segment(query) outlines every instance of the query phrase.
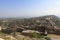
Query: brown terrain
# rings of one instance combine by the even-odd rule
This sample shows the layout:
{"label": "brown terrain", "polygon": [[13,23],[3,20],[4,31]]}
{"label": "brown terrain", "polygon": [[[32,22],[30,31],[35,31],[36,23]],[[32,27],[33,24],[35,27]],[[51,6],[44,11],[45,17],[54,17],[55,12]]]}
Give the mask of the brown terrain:
{"label": "brown terrain", "polygon": [[[31,38],[32,33],[34,33],[35,32],[36,34],[35,35],[33,34],[36,37],[36,34],[39,34],[39,35],[44,35],[44,37],[43,40],[46,40],[44,39],[46,35],[48,37],[51,38],[52,40],[60,40],[60,25],[59,24],[60,24],[60,19],[57,17],[53,15],[43,16],[42,17],[36,17],[36,18],[26,18],[26,19],[18,19],[16,18],[17,19],[7,18],[7,19],[2,19],[0,20],[0,32],[2,32],[3,34],[11,35],[12,37],[14,37],[14,38],[19,40],[19,38],[21,38],[22,37],[23,39],[20,39],[20,40],[24,40],[25,38],[29,38],[25,40],[28,40],[28,39],[34,40],[35,38]],[[5,35],[4,37],[0,37],[4,39],[4,37],[6,37]],[[29,37],[29,34],[31,34],[30,37]],[[38,40],[41,40],[38,38]],[[3,35],[1,34],[1,36]],[[18,32],[20,32],[18,33]],[[31,33],[31,32],[33,32]]]}

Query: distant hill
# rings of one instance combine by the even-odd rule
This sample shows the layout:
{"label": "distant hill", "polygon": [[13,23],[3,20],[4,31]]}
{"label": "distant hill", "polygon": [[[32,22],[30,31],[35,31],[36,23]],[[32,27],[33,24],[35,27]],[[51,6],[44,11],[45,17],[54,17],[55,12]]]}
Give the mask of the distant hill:
{"label": "distant hill", "polygon": [[44,25],[44,22],[46,25],[45,21],[46,23],[46,18],[51,18],[51,21],[55,23],[54,25],[58,25],[56,26],[60,27],[60,18],[54,15],[49,15],[45,16],[37,17],[30,18],[26,18],[22,19],[18,18],[8,18],[0,19],[0,25],[4,24],[1,22],[5,21],[9,21],[7,22],[9,23],[13,22],[12,23],[16,21],[17,23],[15,24],[24,25],[33,25],[37,23],[38,20],[40,24]]}
{"label": "distant hill", "polygon": [[30,19],[37,19],[35,20],[40,19],[42,19],[40,21],[46,20],[46,18],[51,18],[51,21],[55,23],[55,26],[56,24],[59,28],[60,26],[60,18],[54,15],[46,15],[48,16],[44,16],[33,18]]}

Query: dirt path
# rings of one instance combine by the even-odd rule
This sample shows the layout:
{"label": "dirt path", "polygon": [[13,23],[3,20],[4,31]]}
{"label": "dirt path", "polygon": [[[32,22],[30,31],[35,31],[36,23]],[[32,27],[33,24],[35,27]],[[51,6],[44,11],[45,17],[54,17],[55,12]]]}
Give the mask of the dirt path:
{"label": "dirt path", "polygon": [[53,40],[60,40],[60,35],[49,34],[48,37],[49,37]]}

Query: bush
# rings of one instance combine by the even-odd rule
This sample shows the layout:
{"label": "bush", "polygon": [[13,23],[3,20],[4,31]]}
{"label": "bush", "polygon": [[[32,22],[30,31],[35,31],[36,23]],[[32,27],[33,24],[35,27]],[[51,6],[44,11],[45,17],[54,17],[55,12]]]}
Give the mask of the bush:
{"label": "bush", "polygon": [[35,38],[40,38],[40,34],[39,34],[35,32],[31,33],[30,31],[29,36]]}
{"label": "bush", "polygon": [[51,38],[47,37],[44,38],[47,40],[51,40]]}

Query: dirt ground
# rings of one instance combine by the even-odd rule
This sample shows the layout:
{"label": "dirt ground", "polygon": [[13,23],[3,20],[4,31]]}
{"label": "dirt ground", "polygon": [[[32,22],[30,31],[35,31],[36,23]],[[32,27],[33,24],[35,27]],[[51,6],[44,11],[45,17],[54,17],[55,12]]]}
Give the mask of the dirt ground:
{"label": "dirt ground", "polygon": [[1,38],[0,38],[0,40],[5,40]]}
{"label": "dirt ground", "polygon": [[60,40],[60,35],[50,34],[47,36],[49,37],[53,40]]}

